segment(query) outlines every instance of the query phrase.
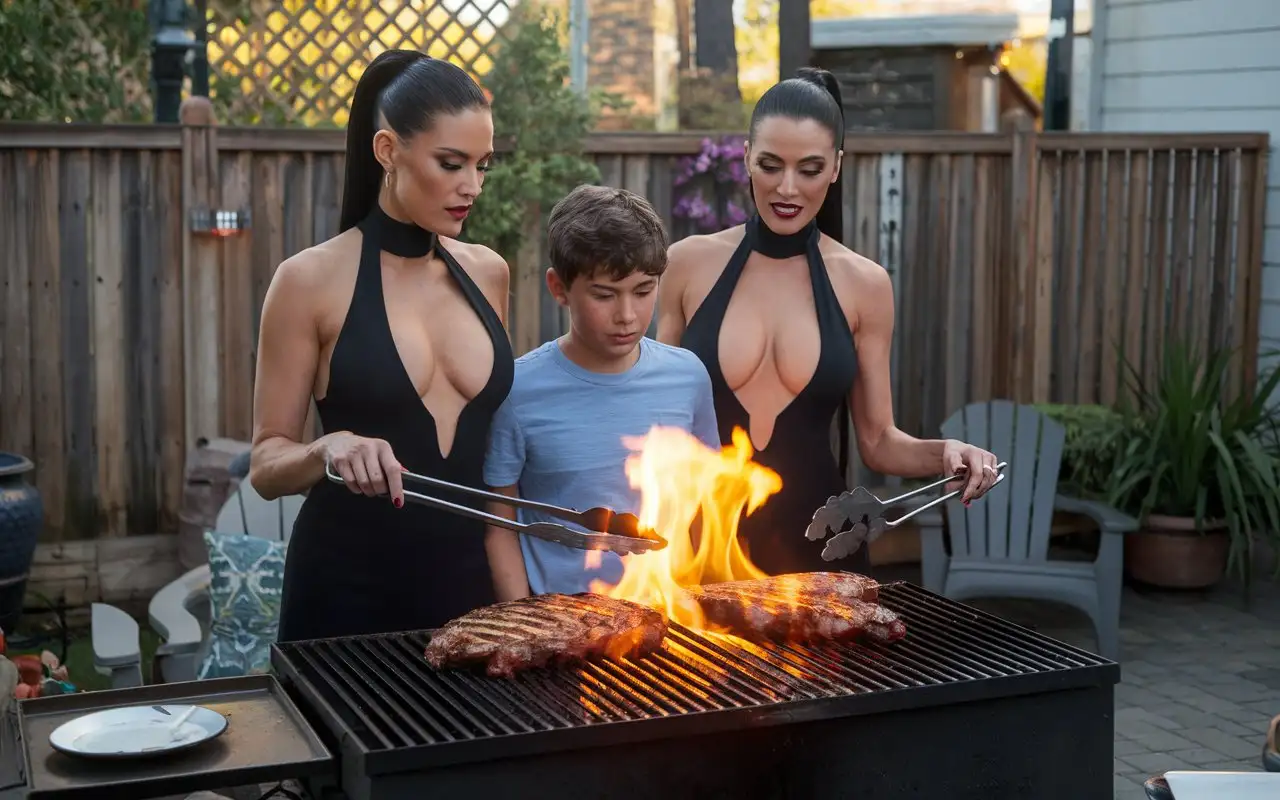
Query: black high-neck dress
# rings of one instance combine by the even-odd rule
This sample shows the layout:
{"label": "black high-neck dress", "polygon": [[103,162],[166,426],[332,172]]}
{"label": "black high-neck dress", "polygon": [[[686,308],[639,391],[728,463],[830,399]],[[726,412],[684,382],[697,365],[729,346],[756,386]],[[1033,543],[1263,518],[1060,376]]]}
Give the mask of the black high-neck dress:
{"label": "black high-neck dress", "polygon": [[[469,486],[483,487],[482,466],[492,417],[509,392],[514,374],[513,355],[501,321],[478,287],[434,235],[412,225],[394,221],[377,207],[361,224],[363,243],[353,296],[331,358],[328,390],[317,406],[324,431],[348,430],[357,435],[387,440],[401,464],[410,471]],[[483,544],[484,523],[410,503],[397,510],[388,497],[365,497],[324,478],[311,489],[297,519],[287,553],[279,634],[280,641],[434,628],[470,610],[494,602],[491,575]],[[485,387],[462,411],[448,458],[441,455],[435,420],[418,395],[393,341],[382,291],[381,251],[413,259],[433,252],[443,263],[484,325],[493,348],[493,368]],[[449,498],[467,504],[466,497]]]}
{"label": "black high-neck dress", "polygon": [[858,370],[853,337],[832,286],[819,247],[820,233],[813,223],[797,234],[782,236],[771,231],[756,215],[747,224],[744,238],[710,292],[687,325],[680,344],[699,356],[711,376],[717,418],[722,442],[728,444],[735,426],[750,432],[750,417],[723,376],[720,364],[720,334],[726,311],[751,252],[775,259],[806,255],[820,334],[820,353],[817,367],[809,383],[778,416],[767,446],[755,454],[755,460],[779,473],[784,487],[740,523],[740,536],[745,542],[752,562],[769,574],[843,570],[865,572],[870,568],[865,546],[852,556],[832,562],[821,560],[822,542],[807,541],[804,533],[816,510],[848,487],[830,443],[831,425],[837,413],[843,413]]}

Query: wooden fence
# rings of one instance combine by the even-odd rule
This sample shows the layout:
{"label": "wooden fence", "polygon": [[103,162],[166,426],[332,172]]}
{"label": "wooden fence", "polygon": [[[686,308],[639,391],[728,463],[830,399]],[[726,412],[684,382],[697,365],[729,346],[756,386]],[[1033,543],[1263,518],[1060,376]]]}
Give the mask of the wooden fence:
{"label": "wooden fence", "polygon": [[[30,455],[46,500],[49,542],[175,531],[185,453],[198,437],[250,438],[257,317],[267,285],[280,260],[336,232],[342,177],[341,132],[172,126],[112,127],[0,125],[0,272],[5,286],[0,321],[0,447]],[[1112,402],[1120,390],[1119,353],[1148,373],[1169,335],[1195,330],[1206,347],[1241,347],[1239,380],[1251,382],[1256,358],[1267,139],[1265,134],[1178,135],[1018,134],[909,134],[849,136],[844,165],[847,244],[890,269],[896,285],[895,399],[898,424],[912,434],[934,435],[942,418],[967,401],[1003,396],[1023,401]],[[674,160],[698,150],[700,135],[614,134],[593,136],[588,147],[608,183],[645,193],[680,235],[683,227],[672,219]],[[251,208],[253,228],[244,236],[215,240],[187,232],[191,208]],[[540,339],[557,336],[564,321],[548,299],[541,301]]]}

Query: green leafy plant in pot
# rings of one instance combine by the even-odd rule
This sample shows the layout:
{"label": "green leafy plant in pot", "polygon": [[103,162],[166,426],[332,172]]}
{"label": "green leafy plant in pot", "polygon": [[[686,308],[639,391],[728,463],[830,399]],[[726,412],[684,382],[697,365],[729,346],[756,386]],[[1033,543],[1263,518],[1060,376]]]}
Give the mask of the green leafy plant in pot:
{"label": "green leafy plant in pot", "polygon": [[1256,543],[1265,538],[1274,543],[1280,534],[1280,448],[1276,434],[1280,426],[1280,409],[1270,401],[1280,381],[1280,370],[1271,370],[1261,376],[1252,390],[1232,393],[1230,385],[1231,352],[1222,350],[1205,355],[1186,341],[1168,341],[1154,382],[1148,385],[1126,358],[1123,363],[1132,394],[1120,404],[1128,421],[1125,444],[1117,452],[1108,502],[1142,519],[1144,528],[1126,537],[1126,572],[1139,582],[1169,588],[1206,588],[1217,583],[1229,570],[1248,586],[1252,582]]}

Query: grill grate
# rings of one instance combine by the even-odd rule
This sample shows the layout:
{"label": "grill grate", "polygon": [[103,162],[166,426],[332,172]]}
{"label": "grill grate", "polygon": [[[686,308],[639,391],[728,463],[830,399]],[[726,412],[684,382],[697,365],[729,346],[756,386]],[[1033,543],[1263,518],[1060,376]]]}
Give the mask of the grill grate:
{"label": "grill grate", "polygon": [[903,582],[882,586],[880,603],[898,613],[908,625],[907,638],[896,643],[808,646],[748,643],[694,632],[673,624],[662,650],[638,661],[600,661],[572,669],[542,669],[519,674],[513,679],[493,679],[468,671],[435,671],[423,660],[426,634],[389,634],[277,644],[273,656],[278,671],[323,714],[336,736],[352,738],[371,766],[379,754],[413,749],[417,766],[480,758],[464,745],[499,740],[507,743],[506,756],[514,739],[545,740],[550,732],[613,729],[612,723],[699,717],[706,730],[706,712],[777,710],[779,704],[800,704],[793,715],[837,716],[1097,684],[1116,664]]}

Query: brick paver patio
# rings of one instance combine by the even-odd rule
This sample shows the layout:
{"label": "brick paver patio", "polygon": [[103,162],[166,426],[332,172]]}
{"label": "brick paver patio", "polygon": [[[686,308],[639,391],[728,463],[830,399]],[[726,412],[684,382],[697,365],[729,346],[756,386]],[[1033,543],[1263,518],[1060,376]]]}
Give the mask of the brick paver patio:
{"label": "brick paver patio", "polygon": [[[1268,722],[1280,712],[1280,586],[1260,581],[1247,608],[1237,585],[1225,585],[1210,592],[1187,594],[1126,589],[1122,607],[1122,681],[1116,688],[1114,779],[1116,800],[1145,800],[1142,784],[1148,777],[1173,769],[1261,770],[1261,754]],[[1084,615],[1052,604],[1012,600],[976,600],[972,604],[1057,639],[1092,651],[1097,644],[1090,624]],[[897,578],[919,581],[918,570],[907,567],[875,571],[882,580]]]}

